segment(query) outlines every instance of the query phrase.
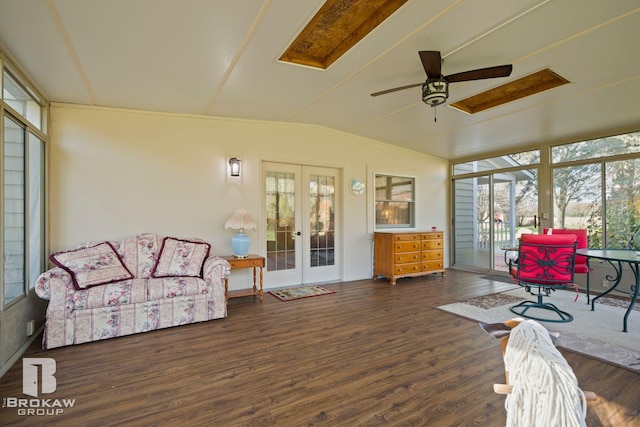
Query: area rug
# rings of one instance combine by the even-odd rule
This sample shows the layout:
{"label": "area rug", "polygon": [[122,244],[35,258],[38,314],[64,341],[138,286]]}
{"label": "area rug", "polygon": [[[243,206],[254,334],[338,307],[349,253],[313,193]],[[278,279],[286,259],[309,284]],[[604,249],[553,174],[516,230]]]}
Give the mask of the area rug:
{"label": "area rug", "polygon": [[334,294],[335,291],[324,288],[320,286],[313,285],[291,288],[269,291],[270,294],[282,301],[288,301],[305,298],[313,297],[323,295]]}
{"label": "area rug", "polygon": [[[550,331],[560,333],[557,343],[558,347],[595,358],[640,373],[640,303],[636,304],[628,319],[628,332],[622,332],[624,315],[629,302],[604,297],[602,303],[596,302],[595,311],[591,311],[591,306],[586,304],[586,296],[582,293],[575,302],[576,293],[572,291],[556,291],[543,300],[553,303],[562,310],[571,313],[574,317],[573,322],[561,323],[539,322]],[[536,297],[527,293],[523,288],[498,293],[438,307],[436,308],[473,320],[492,324],[519,317],[508,309],[522,300],[536,301]]]}

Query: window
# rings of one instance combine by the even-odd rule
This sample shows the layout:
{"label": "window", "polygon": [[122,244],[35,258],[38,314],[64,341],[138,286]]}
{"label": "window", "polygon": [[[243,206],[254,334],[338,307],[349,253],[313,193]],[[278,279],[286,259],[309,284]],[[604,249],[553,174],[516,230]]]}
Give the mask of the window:
{"label": "window", "polygon": [[45,264],[44,247],[45,243],[44,236],[44,205],[45,183],[44,171],[45,159],[44,153],[45,148],[44,141],[30,132],[28,140],[28,172],[27,176],[28,188],[28,197],[26,205],[27,211],[28,241],[26,242],[29,249],[28,254],[28,267],[29,275],[28,279],[29,289],[33,289],[38,276],[45,270]]}
{"label": "window", "polygon": [[459,175],[480,172],[499,170],[512,167],[518,167],[528,165],[535,165],[539,163],[540,159],[540,150],[533,150],[525,152],[516,153],[490,158],[470,161],[462,163],[454,164],[453,169],[453,175]]}
{"label": "window", "polygon": [[552,147],[552,163],[560,163],[568,161],[587,160],[598,159],[605,156],[611,156],[620,154],[635,153],[640,153],[640,132],[618,135],[597,139],[579,142]]}
{"label": "window", "polygon": [[3,190],[4,216],[4,245],[3,249],[4,283],[4,293],[5,303],[9,303],[25,293],[24,281],[25,265],[25,244],[24,240],[25,230],[24,218],[25,208],[25,182],[24,178],[25,166],[25,130],[9,118],[5,117],[4,122],[3,170],[4,174]]}
{"label": "window", "polygon": [[3,71],[0,110],[2,121],[0,128],[0,142],[2,200],[0,220],[2,226],[0,231],[2,267],[0,279],[0,300],[3,308],[10,305],[12,309],[23,310],[25,306],[18,303],[35,285],[35,281],[45,268],[45,231],[44,227],[45,167],[45,149],[46,137],[42,128],[46,122],[47,110],[40,97],[36,96],[19,74],[8,69],[6,60],[0,51],[0,65]]}
{"label": "window", "polygon": [[452,164],[453,242],[454,265],[461,265],[486,270],[506,270],[500,248],[513,246],[522,233],[539,233],[541,227],[568,228],[587,228],[589,240],[588,246],[592,248],[630,248],[640,251],[640,132],[635,132],[557,145],[541,144],[539,149],[487,158],[481,158]]}
{"label": "window", "polygon": [[552,172],[553,176],[553,200],[554,220],[553,227],[558,228],[586,228],[588,223],[593,221],[597,218],[601,218],[601,165],[597,163],[554,168]]}
{"label": "window", "polygon": [[375,175],[375,197],[376,229],[389,228],[411,228],[415,226],[415,178],[385,175]]}
{"label": "window", "polygon": [[627,248],[634,233],[640,226],[640,132],[636,132],[552,147],[551,152],[553,179],[553,194],[554,226],[561,228],[587,228],[589,236],[589,247],[600,248]]}
{"label": "window", "polygon": [[44,142],[17,122],[5,115],[3,125],[3,207],[3,264],[4,300],[5,306],[26,293],[27,289],[32,289],[38,276],[44,269],[44,202]]}
{"label": "window", "polygon": [[38,129],[42,131],[42,108],[38,99],[30,94],[26,89],[25,90],[5,67],[3,73],[3,78],[4,82],[3,89],[3,98],[4,102],[32,124]]}

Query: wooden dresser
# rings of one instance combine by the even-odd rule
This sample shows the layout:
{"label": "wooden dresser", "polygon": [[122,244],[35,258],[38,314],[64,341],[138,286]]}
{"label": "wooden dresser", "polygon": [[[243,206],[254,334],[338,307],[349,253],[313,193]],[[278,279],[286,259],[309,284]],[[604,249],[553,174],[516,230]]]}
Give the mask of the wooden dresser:
{"label": "wooden dresser", "polygon": [[443,253],[444,249],[443,231],[415,232],[374,232],[374,280],[380,275],[389,278],[391,284],[395,286],[397,278],[404,277],[412,277],[437,273],[445,274]]}

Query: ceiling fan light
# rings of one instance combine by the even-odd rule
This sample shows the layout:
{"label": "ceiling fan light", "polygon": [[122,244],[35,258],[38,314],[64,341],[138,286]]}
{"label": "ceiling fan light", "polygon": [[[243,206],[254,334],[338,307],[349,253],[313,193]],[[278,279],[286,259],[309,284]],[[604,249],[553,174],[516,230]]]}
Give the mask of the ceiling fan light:
{"label": "ceiling fan light", "polygon": [[448,82],[442,78],[440,79],[428,79],[422,87],[422,98],[423,102],[433,107],[442,104],[447,101],[448,95]]}

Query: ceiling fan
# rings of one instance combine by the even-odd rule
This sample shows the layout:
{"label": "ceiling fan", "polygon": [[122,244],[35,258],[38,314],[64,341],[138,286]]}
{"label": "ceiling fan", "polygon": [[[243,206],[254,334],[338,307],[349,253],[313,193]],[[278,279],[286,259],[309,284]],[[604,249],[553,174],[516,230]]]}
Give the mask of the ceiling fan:
{"label": "ceiling fan", "polygon": [[433,107],[442,104],[448,99],[448,85],[451,83],[502,77],[507,77],[511,74],[513,65],[504,65],[472,70],[444,76],[441,73],[442,60],[440,51],[419,51],[419,55],[423,66],[427,76],[426,82],[407,85],[372,93],[371,96],[377,96],[418,86],[422,86],[422,101]]}

